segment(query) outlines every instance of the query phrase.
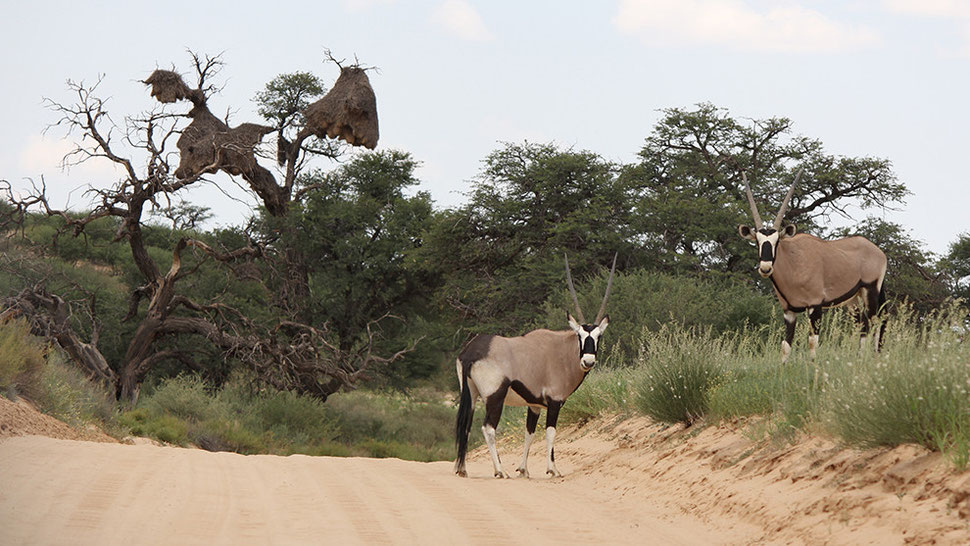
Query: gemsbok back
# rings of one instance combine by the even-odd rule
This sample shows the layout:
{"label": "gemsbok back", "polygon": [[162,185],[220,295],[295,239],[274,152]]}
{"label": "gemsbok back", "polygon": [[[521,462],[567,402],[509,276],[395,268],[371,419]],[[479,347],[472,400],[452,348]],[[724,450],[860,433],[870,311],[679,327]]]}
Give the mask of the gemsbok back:
{"label": "gemsbok back", "polygon": [[763,225],[746,176],[741,172],[755,224],[755,230],[746,225],[739,225],[739,235],[756,243],[760,251],[759,275],[770,279],[783,310],[786,327],[786,336],[782,343],[782,362],[788,362],[795,331],[796,313],[807,311],[811,324],[809,342],[811,357],[815,359],[819,336],[819,325],[823,309],[848,305],[857,307],[856,316],[862,327],[861,345],[865,345],[872,318],[878,313],[885,300],[884,282],[888,264],[886,254],[865,237],[855,236],[829,241],[803,233],[796,234],[796,225],[790,224],[782,228],[782,221],[801,174],[800,170],[780,207],[772,227]]}
{"label": "gemsbok back", "polygon": [[566,312],[570,330],[562,331],[539,329],[518,337],[506,337],[491,335],[478,335],[467,344],[456,361],[461,390],[456,426],[457,458],[454,471],[460,476],[467,477],[465,460],[476,400],[480,398],[485,402],[486,413],[482,430],[490,452],[496,478],[507,478],[496,449],[495,430],[500,420],[504,405],[528,406],[523,458],[517,470],[520,476],[529,477],[527,461],[541,409],[546,408],[546,434],[547,474],[557,477],[561,475],[555,464],[554,443],[559,412],[566,399],[578,388],[594,365],[601,337],[609,325],[609,317],[605,312],[616,267],[615,255],[602,304],[594,322],[586,325],[572,281],[567,257],[565,262],[567,283],[575,305],[578,320]]}

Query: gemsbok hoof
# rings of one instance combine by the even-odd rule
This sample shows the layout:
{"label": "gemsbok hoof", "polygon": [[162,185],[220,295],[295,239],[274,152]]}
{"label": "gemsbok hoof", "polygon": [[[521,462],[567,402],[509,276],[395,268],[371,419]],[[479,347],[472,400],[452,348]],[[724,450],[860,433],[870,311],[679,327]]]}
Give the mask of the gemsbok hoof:
{"label": "gemsbok hoof", "polygon": [[530,477],[529,474],[528,470],[524,468],[520,468],[516,470],[520,478],[524,478],[528,479]]}
{"label": "gemsbok hoof", "polygon": [[548,475],[555,478],[562,477],[562,474],[556,469],[550,469],[545,473]]}
{"label": "gemsbok hoof", "polygon": [[493,476],[497,479],[507,479],[510,477],[503,471],[496,471]]}

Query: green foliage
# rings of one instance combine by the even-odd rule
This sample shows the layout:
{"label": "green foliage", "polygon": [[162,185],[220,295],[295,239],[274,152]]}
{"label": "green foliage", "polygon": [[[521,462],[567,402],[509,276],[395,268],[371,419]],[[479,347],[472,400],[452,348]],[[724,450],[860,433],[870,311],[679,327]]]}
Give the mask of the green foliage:
{"label": "green foliage", "polygon": [[604,414],[611,413],[624,413],[630,411],[632,399],[630,395],[632,387],[636,382],[638,375],[632,368],[612,369],[605,369],[598,367],[589,373],[581,386],[568,399],[568,403],[564,405],[559,420],[560,424],[582,423]]}
{"label": "green foliage", "polygon": [[[751,290],[746,285],[726,279],[700,279],[695,277],[671,275],[637,268],[629,273],[616,275],[607,308],[611,321],[603,340],[603,355],[598,360],[598,366],[605,367],[632,365],[639,349],[643,329],[655,331],[665,327],[677,325],[682,328],[705,328],[716,334],[751,329],[763,333],[762,326],[780,324],[779,317],[774,298]],[[577,294],[587,319],[592,320],[602,301],[609,274],[608,269],[604,269],[588,283],[577,285]],[[535,325],[555,329],[566,329],[565,311],[573,312],[572,298],[564,286],[545,303],[543,320]]]}
{"label": "green foliage", "polygon": [[168,415],[153,415],[146,409],[136,409],[122,414],[119,418],[119,423],[130,430],[133,435],[154,438],[163,442],[179,445],[185,445],[188,441],[188,423],[174,416]]}
{"label": "green foliage", "polygon": [[617,179],[615,166],[591,152],[558,149],[555,145],[509,144],[489,155],[466,205],[456,210],[444,212],[435,223],[417,257],[442,278],[444,285],[438,292],[437,304],[442,308],[456,310],[474,333],[518,334],[535,319],[537,311],[552,292],[563,287],[563,253],[570,255],[574,275],[581,278],[609,263],[615,252],[620,252],[620,270],[630,258],[630,234],[625,225],[629,220],[630,202],[628,193]]}
{"label": "green foliage", "polygon": [[15,319],[0,323],[0,393],[12,398],[19,394],[31,395],[37,393],[41,376],[45,363],[43,344],[37,339],[30,335],[29,325],[25,321]]}
{"label": "green foliage", "polygon": [[163,380],[153,391],[144,394],[137,408],[123,414],[120,420],[134,433],[181,445],[192,443],[209,450],[257,453],[400,457],[424,461],[448,459],[453,456],[453,425],[456,410],[436,392],[427,394],[429,399],[423,400],[392,395],[361,392],[332,395],[325,404],[316,398],[261,386],[245,374],[236,374],[219,389],[210,388],[200,377],[186,375]]}
{"label": "green foliage", "polygon": [[279,128],[287,128],[293,125],[303,125],[303,113],[310,103],[325,93],[325,86],[318,77],[308,72],[295,72],[280,75],[267,83],[263,91],[258,92],[253,100],[258,105],[257,110],[259,115]]}
{"label": "green foliage", "polygon": [[11,320],[0,324],[0,393],[14,399],[18,396],[25,396],[41,411],[77,428],[93,423],[112,434],[120,433],[116,420],[116,407],[112,396],[103,386],[92,382],[78,369],[66,361],[66,356],[54,349],[47,350],[43,341],[31,335],[28,325],[23,320]]}
{"label": "green foliage", "polygon": [[644,368],[644,374],[635,387],[635,402],[640,411],[662,422],[670,423],[683,422],[690,424],[703,417],[709,409],[710,392],[722,381],[730,355],[732,343],[723,337],[715,338],[708,333],[666,327],[656,332],[645,331],[642,341],[643,348],[639,357],[639,365]]}
{"label": "green foliage", "polygon": [[109,434],[117,436],[121,430],[116,422],[117,408],[112,392],[103,385],[90,381],[87,376],[72,363],[66,362],[66,356],[58,352],[52,352],[43,373],[39,391],[32,399],[41,411],[69,424],[77,428],[90,424],[94,424]]}
{"label": "green foliage", "polygon": [[835,157],[826,154],[820,141],[793,134],[794,123],[788,118],[772,118],[739,122],[722,109],[709,104],[700,104],[694,109],[669,108],[649,134],[640,153],[640,162],[626,167],[622,176],[627,185],[637,189],[634,230],[644,241],[645,250],[655,259],[653,267],[669,271],[703,271],[748,272],[756,255],[737,233],[738,223],[752,224],[751,214],[741,181],[741,170],[746,172],[763,218],[770,222],[782,200],[798,169],[804,168],[805,173],[793,198],[786,220],[799,226],[805,232],[823,225],[828,214],[837,213],[850,201],[863,208],[898,203],[908,192],[896,179],[889,161],[884,159]]}
{"label": "green foliage", "polygon": [[967,463],[965,455],[970,444],[970,388],[970,349],[963,339],[966,333],[963,321],[965,310],[953,306],[941,309],[931,317],[919,321],[911,312],[902,314],[888,325],[886,350],[878,354],[866,353],[846,357],[843,366],[830,369],[825,402],[827,424],[850,444],[868,446],[919,443],[931,449],[959,455],[955,461],[962,467]]}

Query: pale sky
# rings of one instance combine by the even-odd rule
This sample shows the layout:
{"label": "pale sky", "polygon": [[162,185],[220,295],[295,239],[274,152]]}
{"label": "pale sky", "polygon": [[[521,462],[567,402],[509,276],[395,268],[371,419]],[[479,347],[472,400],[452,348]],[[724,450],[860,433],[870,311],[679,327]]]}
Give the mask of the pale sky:
{"label": "pale sky", "polygon": [[[381,138],[378,148],[407,150],[423,165],[417,174],[440,208],[459,205],[486,155],[504,142],[550,142],[595,152],[612,161],[632,162],[663,109],[711,102],[738,118],[790,117],[797,133],[822,140],[831,155],[887,157],[912,194],[899,212],[881,211],[882,218],[902,224],[932,252],[942,253],[960,233],[970,232],[968,137],[970,109],[970,0],[629,0],[590,2],[568,1],[369,0],[262,2],[30,2],[2,0],[0,79],[0,177],[22,188],[43,175],[56,205],[84,208],[83,189],[88,184],[104,186],[121,175],[105,164],[87,164],[62,173],[58,160],[72,146],[58,127],[42,134],[58,117],[42,106],[43,96],[70,103],[66,79],[93,82],[104,73],[100,90],[115,121],[156,105],[140,81],[157,67],[191,70],[186,49],[224,56],[223,93],[209,100],[214,114],[232,113],[231,123],[259,122],[251,97],[277,74],[311,70],[331,85],[338,69],[324,62],[323,50],[381,69],[369,75],[378,98]],[[229,195],[212,186],[192,190],[188,198],[217,212],[213,225],[238,224],[253,211],[256,201],[224,178],[215,178]]]}

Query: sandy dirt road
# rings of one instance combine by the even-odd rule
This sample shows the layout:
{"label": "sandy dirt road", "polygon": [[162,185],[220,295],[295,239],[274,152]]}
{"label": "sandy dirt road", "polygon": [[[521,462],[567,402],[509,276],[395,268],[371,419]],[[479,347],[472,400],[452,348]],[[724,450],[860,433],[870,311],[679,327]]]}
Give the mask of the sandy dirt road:
{"label": "sandy dirt road", "polygon": [[[743,541],[761,535],[755,528],[736,527],[730,536],[695,519],[692,515],[637,497],[620,497],[577,476],[552,480],[544,478],[501,480],[490,479],[491,465],[481,456],[469,462],[470,480],[453,476],[450,463],[417,463],[390,459],[254,456],[142,445],[105,444],[27,436],[0,440],[0,544],[578,544],[712,544]],[[541,476],[545,463],[539,454],[529,463],[533,476]]]}

